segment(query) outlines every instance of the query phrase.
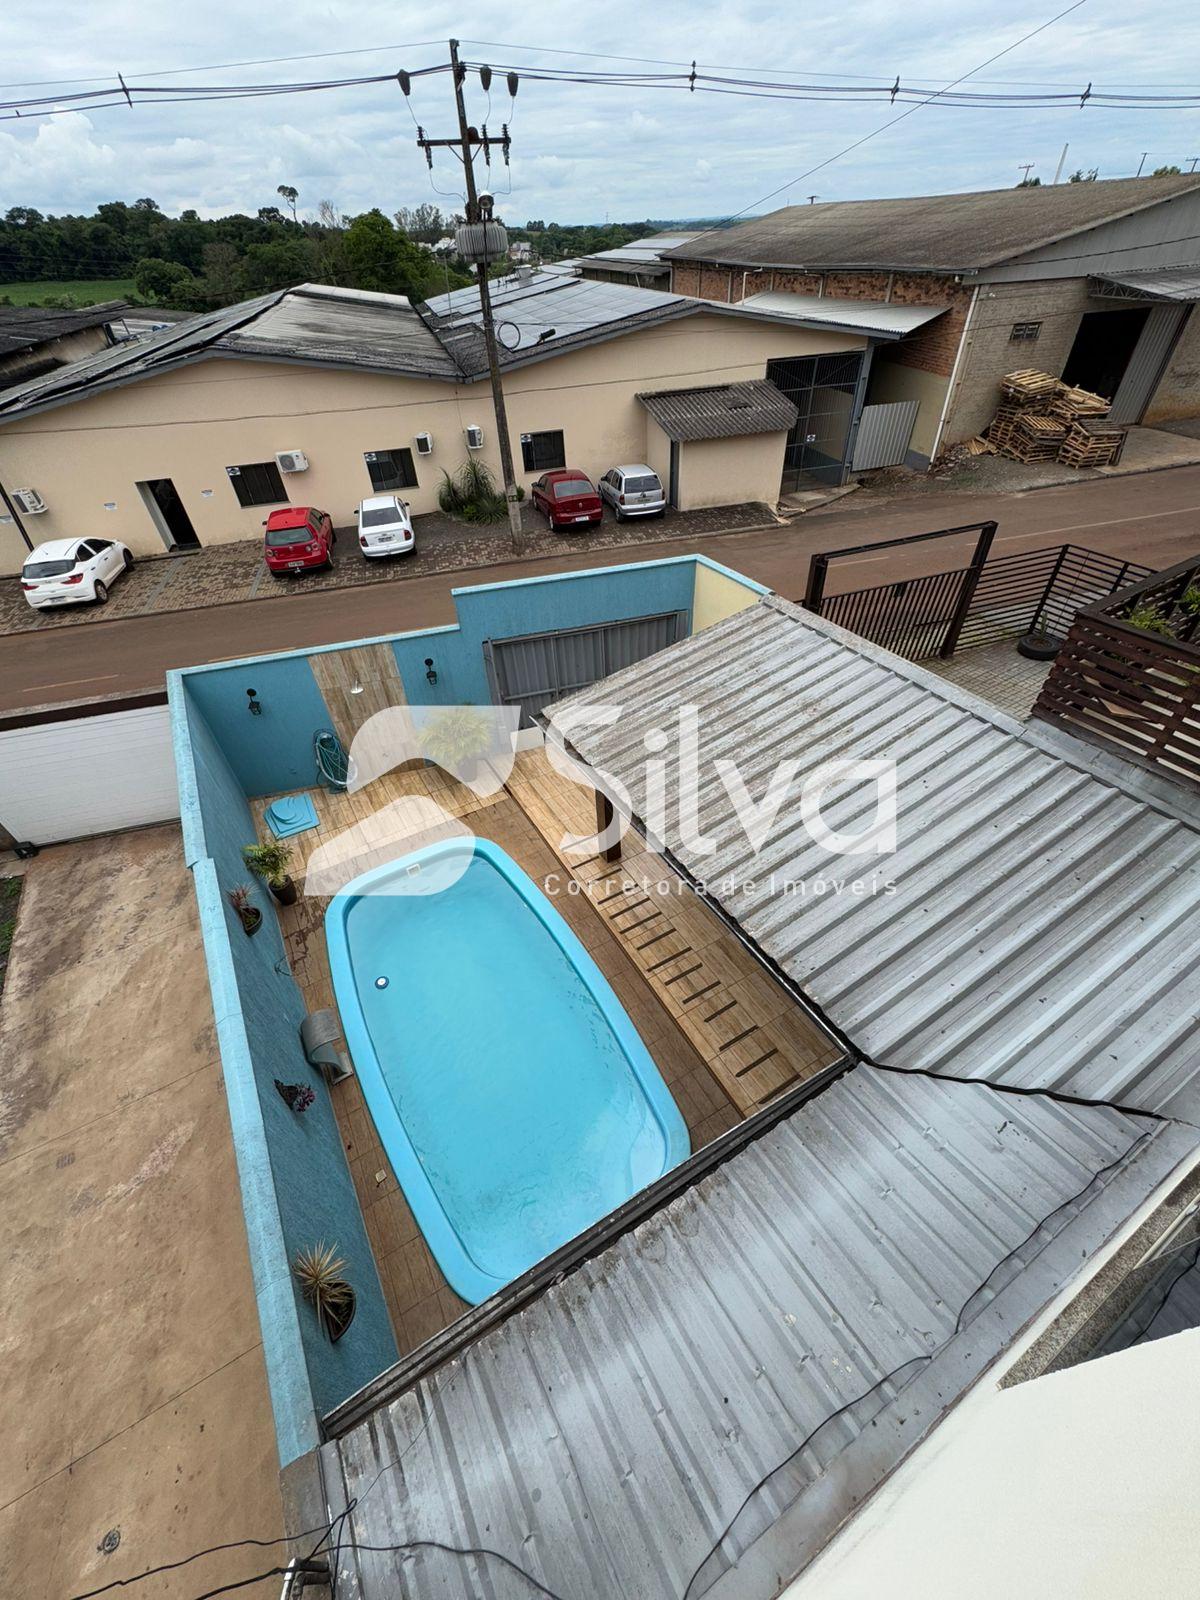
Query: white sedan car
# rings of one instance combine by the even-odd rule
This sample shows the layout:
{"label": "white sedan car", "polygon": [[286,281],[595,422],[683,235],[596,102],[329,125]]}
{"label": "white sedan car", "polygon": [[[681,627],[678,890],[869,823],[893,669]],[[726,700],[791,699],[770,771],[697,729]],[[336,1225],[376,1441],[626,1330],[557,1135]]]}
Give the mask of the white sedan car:
{"label": "white sedan car", "polygon": [[30,607],[41,610],[77,602],[94,601],[102,604],[107,600],[110,585],[131,568],[134,559],[128,547],[119,542],[96,537],[55,540],[40,545],[27,557],[21,572],[21,588]]}
{"label": "white sedan car", "polygon": [[394,495],[367,498],[360,503],[357,515],[360,548],[364,557],[372,558],[411,553],[416,545],[409,507],[406,502]]}

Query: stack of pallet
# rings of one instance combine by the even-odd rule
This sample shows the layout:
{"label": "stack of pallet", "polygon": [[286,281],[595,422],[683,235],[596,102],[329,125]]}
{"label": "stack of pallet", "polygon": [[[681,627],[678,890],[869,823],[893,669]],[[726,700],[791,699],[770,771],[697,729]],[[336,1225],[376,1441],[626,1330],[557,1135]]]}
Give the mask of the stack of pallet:
{"label": "stack of pallet", "polygon": [[1123,426],[1095,417],[1076,417],[1070,425],[1058,456],[1062,463],[1075,468],[1092,468],[1115,464],[1119,461],[1127,431]]}
{"label": "stack of pallet", "polygon": [[1120,456],[1126,430],[1102,420],[1110,409],[1108,400],[1033,369],[1022,369],[1001,379],[1002,400],[985,438],[996,452],[1025,463],[1059,461],[1072,467],[1096,467],[1114,463]]}

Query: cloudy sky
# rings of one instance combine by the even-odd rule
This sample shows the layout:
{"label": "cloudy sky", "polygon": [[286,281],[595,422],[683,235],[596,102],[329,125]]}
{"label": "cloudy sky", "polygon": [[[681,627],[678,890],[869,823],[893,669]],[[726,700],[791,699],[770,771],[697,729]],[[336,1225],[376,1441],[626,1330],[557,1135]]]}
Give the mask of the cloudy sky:
{"label": "cloudy sky", "polygon": [[[118,70],[130,81],[195,84],[300,81],[420,68],[445,58],[445,37],[458,34],[468,59],[529,69],[674,70],[537,48],[686,62],[741,75],[793,74],[810,80],[945,86],[1055,14],[1069,0],[1013,0],[1006,6],[950,0],[850,0],[801,7],[761,1],[546,0],[525,9],[486,0],[469,4],[218,0],[173,7],[134,0],[9,0],[0,28],[2,100],[106,87]],[[512,118],[514,165],[492,179],[508,221],[542,217],[565,222],[732,215],[795,178],[796,185],[770,203],[1009,186],[1026,162],[1048,183],[1068,141],[1067,169],[1098,167],[1103,178],[1133,175],[1144,150],[1147,168],[1200,156],[1200,110],[965,110],[929,105],[806,180],[799,176],[894,115],[886,105],[777,100],[525,79]],[[49,212],[87,211],[103,200],[151,195],[168,212],[191,206],[208,216],[275,203],[277,184],[298,188],[303,212],[327,197],[346,212],[435,201],[456,208],[461,179],[447,155],[428,173],[408,108],[394,83],[256,100],[111,108],[0,122],[0,210],[21,203]],[[972,86],[1200,90],[1200,11],[1191,0],[1086,0],[1082,7],[972,78]],[[415,118],[436,136],[453,132],[453,105],[446,76],[417,81],[410,104]],[[511,112],[507,90],[493,84],[491,107],[473,82],[470,115],[499,125]],[[315,58],[238,66],[256,59],[304,55]]]}

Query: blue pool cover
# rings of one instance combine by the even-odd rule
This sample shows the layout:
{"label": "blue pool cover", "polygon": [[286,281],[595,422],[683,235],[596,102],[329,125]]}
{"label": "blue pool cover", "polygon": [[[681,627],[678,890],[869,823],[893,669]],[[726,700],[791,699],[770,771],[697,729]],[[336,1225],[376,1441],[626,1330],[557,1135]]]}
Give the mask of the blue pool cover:
{"label": "blue pool cover", "polygon": [[276,838],[284,839],[319,826],[319,821],[313,801],[307,793],[282,797],[271,804],[264,813],[267,824]]}
{"label": "blue pool cover", "polygon": [[600,970],[556,910],[505,852],[488,840],[458,840],[437,843],[358,877],[333,899],[326,914],[326,934],[337,1004],[368,1108],[418,1225],[451,1287],[476,1305],[613,1210],[689,1154],[688,1131],[660,1073]]}

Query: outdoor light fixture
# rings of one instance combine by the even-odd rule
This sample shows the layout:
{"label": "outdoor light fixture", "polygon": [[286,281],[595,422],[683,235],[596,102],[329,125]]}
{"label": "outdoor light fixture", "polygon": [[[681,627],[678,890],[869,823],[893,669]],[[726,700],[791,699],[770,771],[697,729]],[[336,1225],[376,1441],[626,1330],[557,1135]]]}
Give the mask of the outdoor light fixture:
{"label": "outdoor light fixture", "polygon": [[350,687],[350,694],[356,696],[361,695],[364,691],[364,687],[360,680],[356,677]]}
{"label": "outdoor light fixture", "polygon": [[251,714],[257,716],[261,715],[263,710],[262,703],[257,699],[255,688],[248,688],[246,692],[248,699],[248,709]]}
{"label": "outdoor light fixture", "polygon": [[430,685],[436,685],[438,681],[438,674],[435,668],[433,658],[425,658],[426,676],[427,680]]}

